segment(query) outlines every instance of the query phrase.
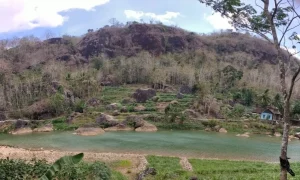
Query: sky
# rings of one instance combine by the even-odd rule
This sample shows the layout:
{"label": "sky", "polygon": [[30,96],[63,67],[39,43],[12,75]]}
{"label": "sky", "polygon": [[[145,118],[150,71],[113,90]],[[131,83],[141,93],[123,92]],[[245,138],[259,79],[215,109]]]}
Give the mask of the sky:
{"label": "sky", "polygon": [[212,9],[202,4],[197,0],[71,0],[6,0],[0,0],[0,39],[9,39],[15,37],[21,37],[33,35],[43,39],[49,35],[53,36],[72,35],[82,35],[86,33],[88,29],[97,29],[110,24],[109,20],[115,18],[122,23],[129,21],[140,21],[149,22],[150,20],[159,21],[167,25],[175,25],[187,30],[199,33],[208,33],[224,29],[228,29],[232,28],[226,19],[222,18],[219,14],[213,14]]}

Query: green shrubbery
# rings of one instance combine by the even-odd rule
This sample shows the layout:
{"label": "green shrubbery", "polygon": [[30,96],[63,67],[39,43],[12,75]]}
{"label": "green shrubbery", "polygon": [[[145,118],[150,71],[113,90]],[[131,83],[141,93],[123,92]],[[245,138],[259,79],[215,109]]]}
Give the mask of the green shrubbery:
{"label": "green shrubbery", "polygon": [[[41,160],[34,160],[27,162],[22,160],[0,159],[0,179],[7,180],[13,179],[14,180],[28,180],[37,179],[43,175],[48,169],[51,165],[46,162],[47,161]],[[56,174],[54,178],[61,180],[69,180],[82,179],[91,180],[98,179],[107,180],[111,179],[111,170],[104,163],[100,162],[89,163],[83,162],[79,162],[81,163],[71,166],[63,166],[61,170]]]}
{"label": "green shrubbery", "polygon": [[78,125],[69,124],[66,122],[66,118],[64,117],[63,117],[53,120],[52,121],[53,126],[54,130],[60,131],[64,131],[73,130],[78,128]]}

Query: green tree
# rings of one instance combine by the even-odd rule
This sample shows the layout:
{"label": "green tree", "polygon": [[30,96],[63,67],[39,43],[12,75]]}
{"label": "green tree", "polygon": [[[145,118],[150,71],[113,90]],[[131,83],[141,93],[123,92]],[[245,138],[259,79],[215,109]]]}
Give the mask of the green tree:
{"label": "green tree", "polygon": [[259,97],[260,105],[265,108],[266,107],[270,105],[271,103],[271,98],[269,94],[269,89],[265,90]]}
{"label": "green tree", "polygon": [[[291,58],[294,54],[289,53],[288,57],[285,56],[281,47],[286,47],[287,50],[286,42],[291,41],[297,45],[300,40],[295,28],[299,26],[300,17],[297,11],[297,6],[294,0],[259,0],[255,1],[255,5],[247,4],[244,3],[240,0],[199,0],[200,3],[204,3],[208,6],[212,7],[215,12],[221,13],[222,16],[229,18],[231,24],[238,30],[248,31],[258,35],[273,45],[276,50],[276,61],[278,62],[281,91],[284,101],[283,107],[284,111],[283,117],[284,125],[282,143],[280,158],[282,164],[280,178],[282,180],[287,180],[287,152],[290,124],[290,101],[296,80],[300,72],[300,67],[299,65],[293,73],[290,85],[288,86],[286,75],[286,67],[285,62],[290,62]],[[292,48],[297,49],[294,44]],[[243,2],[249,2],[248,0]]]}
{"label": "green tree", "polygon": [[243,104],[247,106],[251,106],[253,104],[254,100],[254,92],[250,89],[242,89],[242,95],[241,95],[243,102]]}
{"label": "green tree", "polygon": [[273,103],[272,103],[277,109],[278,107],[278,109],[283,115],[283,103],[282,98],[280,94],[276,94],[273,99]]}
{"label": "green tree", "polygon": [[298,115],[300,115],[300,101],[299,100],[295,102],[292,109],[292,114],[293,116]]}
{"label": "green tree", "polygon": [[230,65],[229,65],[225,67],[222,71],[224,79],[223,86],[225,89],[229,89],[235,86],[238,81],[243,77],[243,72],[241,71],[239,71],[232,66]]}

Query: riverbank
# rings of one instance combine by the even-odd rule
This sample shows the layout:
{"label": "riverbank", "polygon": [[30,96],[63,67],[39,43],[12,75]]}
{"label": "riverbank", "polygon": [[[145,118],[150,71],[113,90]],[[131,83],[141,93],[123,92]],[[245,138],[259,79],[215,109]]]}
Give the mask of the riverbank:
{"label": "riverbank", "polygon": [[[110,168],[123,174],[128,180],[132,180],[136,178],[137,174],[149,167],[156,169],[156,175],[149,175],[144,179],[151,180],[157,180],[170,179],[177,180],[194,178],[217,179],[217,180],[226,179],[278,179],[279,175],[279,165],[276,163],[270,163],[250,161],[238,161],[218,160],[196,159],[189,159],[182,157],[177,157],[155,156],[143,154],[129,154],[84,152],[84,161],[90,162],[99,161],[105,162]],[[53,162],[62,156],[75,154],[79,152],[67,151],[28,149],[4,146],[0,146],[0,159],[10,158],[11,159],[17,159],[30,160],[34,158],[39,159],[44,159],[49,162]],[[300,168],[300,163],[291,163],[291,167],[295,171],[296,175],[300,173],[299,166]],[[288,178],[291,179],[298,179],[296,178]]]}

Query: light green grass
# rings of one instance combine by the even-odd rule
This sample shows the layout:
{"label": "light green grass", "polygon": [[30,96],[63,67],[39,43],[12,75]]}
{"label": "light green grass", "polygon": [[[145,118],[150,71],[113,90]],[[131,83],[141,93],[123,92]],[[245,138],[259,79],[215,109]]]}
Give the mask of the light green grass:
{"label": "light green grass", "polygon": [[117,171],[114,171],[113,169],[111,176],[111,180],[128,180],[128,178],[123,175],[121,175],[123,174]]}
{"label": "light green grass", "polygon": [[[193,171],[191,172],[183,170],[179,163],[179,158],[173,157],[146,156],[149,163],[149,167],[155,168],[158,174],[154,176],[151,175],[147,176],[146,180],[187,180],[192,177],[196,177],[202,180],[275,180],[279,179],[280,168],[278,164],[273,164],[262,162],[238,161],[216,160],[210,160],[190,159],[189,161],[193,167]],[[296,174],[295,178],[289,175],[288,174],[288,179],[295,180],[300,180],[300,163],[291,163],[291,167]]]}
{"label": "light green grass", "polygon": [[189,173],[183,170],[179,163],[180,159],[176,157],[167,157],[151,156],[147,156],[147,160],[149,164],[149,167],[152,167],[156,169],[157,173],[158,174],[154,176],[150,175],[146,177],[146,180],[182,180],[188,180],[189,178]]}
{"label": "light green grass", "polygon": [[132,162],[128,160],[118,160],[120,161],[115,161],[110,164],[111,167],[114,168],[130,168],[132,166]]}

